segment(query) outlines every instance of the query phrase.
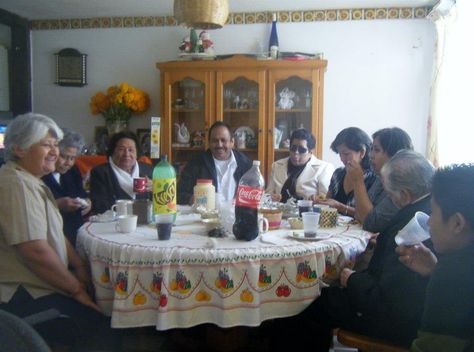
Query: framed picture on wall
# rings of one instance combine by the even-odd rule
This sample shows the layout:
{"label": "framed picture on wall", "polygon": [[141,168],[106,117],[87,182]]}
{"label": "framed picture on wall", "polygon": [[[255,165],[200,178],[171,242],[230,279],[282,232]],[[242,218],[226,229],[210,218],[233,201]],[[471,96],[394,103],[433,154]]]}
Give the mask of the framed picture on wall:
{"label": "framed picture on wall", "polygon": [[106,126],[96,126],[94,132],[94,143],[96,144],[97,148],[99,154],[106,154],[108,143],[108,130]]}
{"label": "framed picture on wall", "polygon": [[140,128],[136,130],[136,132],[138,140],[138,154],[141,156],[145,156],[149,157],[150,156],[151,134],[151,130],[149,129],[144,128]]}

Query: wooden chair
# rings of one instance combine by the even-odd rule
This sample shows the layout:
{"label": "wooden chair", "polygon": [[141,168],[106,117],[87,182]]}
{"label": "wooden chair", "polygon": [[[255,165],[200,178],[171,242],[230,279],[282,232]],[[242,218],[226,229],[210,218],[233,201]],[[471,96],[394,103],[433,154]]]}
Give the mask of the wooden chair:
{"label": "wooden chair", "polygon": [[362,352],[408,352],[409,350],[403,347],[395,345],[389,342],[384,341],[376,338],[373,338],[355,333],[347,330],[338,329],[337,336],[338,341],[342,344],[346,346],[356,348]]}

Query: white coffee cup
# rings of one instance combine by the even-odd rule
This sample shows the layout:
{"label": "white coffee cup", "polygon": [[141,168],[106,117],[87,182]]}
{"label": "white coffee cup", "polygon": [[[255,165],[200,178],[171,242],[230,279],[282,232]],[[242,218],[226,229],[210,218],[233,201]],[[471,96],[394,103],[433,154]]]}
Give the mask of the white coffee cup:
{"label": "white coffee cup", "polygon": [[126,215],[132,215],[133,213],[133,201],[131,200],[121,199],[116,201],[116,202],[111,208],[112,211],[115,211],[117,216]]}
{"label": "white coffee cup", "polygon": [[399,245],[403,245],[408,246],[423,242],[427,239],[430,238],[428,222],[429,216],[421,211],[417,211],[414,216],[398,233],[395,237],[395,242]]}
{"label": "white coffee cup", "polygon": [[122,215],[117,217],[116,230],[121,232],[124,233],[130,233],[135,231],[137,227],[137,222],[138,216],[136,215]]}
{"label": "white coffee cup", "polygon": [[259,234],[260,234],[268,232],[269,228],[269,224],[268,219],[265,218],[262,213],[259,213],[258,216],[258,222]]}

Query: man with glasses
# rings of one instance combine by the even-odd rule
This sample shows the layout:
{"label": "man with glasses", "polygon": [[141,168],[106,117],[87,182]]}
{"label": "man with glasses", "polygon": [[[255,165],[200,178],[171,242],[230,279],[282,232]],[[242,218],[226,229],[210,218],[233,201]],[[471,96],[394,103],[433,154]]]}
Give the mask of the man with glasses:
{"label": "man with glasses", "polygon": [[334,171],[334,166],[331,164],[318,159],[312,154],[316,144],[315,138],[311,133],[304,129],[298,129],[293,132],[290,139],[290,156],[286,158],[275,161],[272,166],[272,170],[267,189],[267,192],[271,194],[273,200],[285,202],[291,197],[298,199],[310,199],[314,196],[321,196],[326,195],[331,177]]}
{"label": "man with glasses", "polygon": [[78,228],[83,224],[83,215],[87,214],[91,208],[91,202],[87,198],[87,194],[83,188],[81,175],[77,167],[74,166],[75,160],[80,154],[84,144],[83,136],[73,131],[68,131],[58,145],[59,149],[59,155],[56,161],[54,172],[42,177],[45,184],[49,187],[55,198],[63,219],[63,228],[64,234],[74,246]]}

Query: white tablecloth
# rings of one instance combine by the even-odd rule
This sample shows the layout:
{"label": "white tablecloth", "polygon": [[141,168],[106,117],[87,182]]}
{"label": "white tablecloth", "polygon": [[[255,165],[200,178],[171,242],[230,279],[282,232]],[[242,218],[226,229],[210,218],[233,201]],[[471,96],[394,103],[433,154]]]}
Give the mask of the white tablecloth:
{"label": "white tablecloth", "polygon": [[320,293],[323,282],[337,279],[341,268],[353,266],[357,255],[365,249],[370,235],[356,226],[340,226],[323,232],[331,232],[332,236],[324,241],[299,241],[288,236],[289,228],[267,232],[251,242],[238,241],[232,236],[225,238],[208,238],[205,226],[199,223],[174,227],[170,241],[158,241],[156,229],[148,226],[139,227],[134,234],[118,234],[113,223],[87,223],[80,229],[77,239],[77,250],[90,261],[97,302],[105,313],[111,315],[112,327],[123,328],[129,327],[154,326],[159,330],[188,327],[204,323],[213,323],[221,327],[244,326],[257,326],[267,319],[294,315],[305,309]]}

